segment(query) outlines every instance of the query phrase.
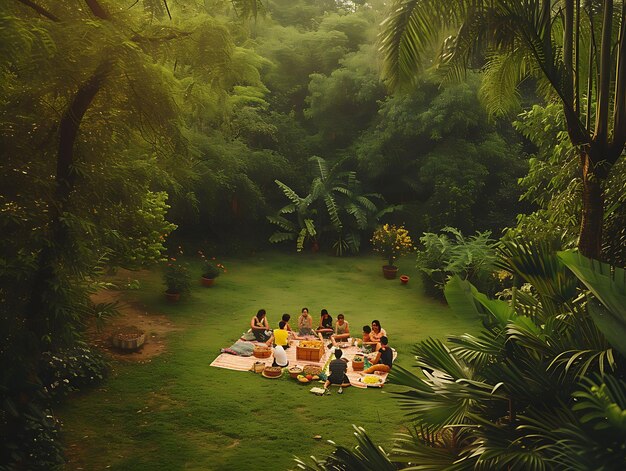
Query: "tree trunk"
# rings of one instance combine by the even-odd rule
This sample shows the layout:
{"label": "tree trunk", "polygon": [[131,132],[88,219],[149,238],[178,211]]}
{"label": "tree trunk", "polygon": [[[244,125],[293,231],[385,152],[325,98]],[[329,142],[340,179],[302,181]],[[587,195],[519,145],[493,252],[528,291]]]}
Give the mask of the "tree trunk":
{"label": "tree trunk", "polygon": [[104,60],[89,79],[80,87],[62,117],[59,126],[59,143],[57,157],[55,202],[52,206],[50,225],[50,234],[46,245],[42,249],[38,258],[38,269],[33,279],[29,306],[26,311],[26,328],[32,334],[33,354],[38,354],[41,340],[44,335],[49,334],[50,326],[54,323],[53,314],[56,307],[54,301],[58,296],[56,282],[56,266],[61,255],[70,243],[70,235],[66,225],[62,220],[71,192],[74,188],[76,175],[74,169],[74,147],[82,118],[91,105],[96,95],[103,85],[112,67],[110,60]]}
{"label": "tree trunk", "polygon": [[589,154],[585,153],[582,157],[582,180],[583,184],[582,207],[582,216],[580,236],[578,244],[578,248],[583,255],[590,258],[599,259],[601,255],[602,235],[602,230],[604,215],[604,199],[602,187],[602,183],[603,179],[595,172]]}

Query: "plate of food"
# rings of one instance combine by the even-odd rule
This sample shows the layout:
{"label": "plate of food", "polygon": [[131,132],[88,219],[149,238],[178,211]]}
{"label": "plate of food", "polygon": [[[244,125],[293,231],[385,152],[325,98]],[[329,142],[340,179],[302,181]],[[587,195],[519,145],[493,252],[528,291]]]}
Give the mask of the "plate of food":
{"label": "plate of food", "polygon": [[282,376],[282,368],[278,367],[265,367],[261,374],[266,378],[273,379],[274,379],[278,378]]}
{"label": "plate of food", "polygon": [[366,374],[358,379],[358,382],[363,384],[367,386],[368,387],[382,387],[384,383],[384,379],[381,377],[375,374]]}

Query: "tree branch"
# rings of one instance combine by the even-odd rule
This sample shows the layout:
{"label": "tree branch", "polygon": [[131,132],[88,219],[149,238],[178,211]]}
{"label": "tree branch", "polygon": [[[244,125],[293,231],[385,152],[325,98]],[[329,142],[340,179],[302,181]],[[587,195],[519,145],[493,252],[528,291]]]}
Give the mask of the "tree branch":
{"label": "tree branch", "polygon": [[[604,0],[604,13],[602,23],[602,36],[600,54],[600,72],[597,91],[598,90],[595,133],[593,139],[603,151],[607,150],[609,107],[609,100],[611,72],[611,44],[613,13],[613,0]],[[604,156],[604,152],[598,154]]]}
{"label": "tree branch", "polygon": [[610,147],[609,158],[613,158],[617,160],[623,151],[626,140],[626,3],[622,3],[622,8],[621,23],[617,56],[616,79],[614,103],[614,125],[613,140]]}
{"label": "tree branch", "polygon": [[31,8],[41,15],[55,22],[60,22],[59,18],[41,6],[36,4],[30,0],[17,0],[18,2],[23,4]]}
{"label": "tree branch", "polygon": [[111,16],[104,8],[99,2],[98,0],[85,0],[85,2],[93,14],[97,17],[104,20],[110,20]]}

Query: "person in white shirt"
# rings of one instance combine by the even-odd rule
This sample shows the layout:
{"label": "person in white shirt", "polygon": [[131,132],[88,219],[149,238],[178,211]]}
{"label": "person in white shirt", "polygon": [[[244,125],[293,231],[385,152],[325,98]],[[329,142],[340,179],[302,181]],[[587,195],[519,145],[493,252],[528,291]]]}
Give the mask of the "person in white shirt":
{"label": "person in white shirt", "polygon": [[275,367],[287,367],[289,363],[287,359],[287,356],[285,351],[283,347],[279,345],[273,349],[274,351],[274,360],[272,366]]}

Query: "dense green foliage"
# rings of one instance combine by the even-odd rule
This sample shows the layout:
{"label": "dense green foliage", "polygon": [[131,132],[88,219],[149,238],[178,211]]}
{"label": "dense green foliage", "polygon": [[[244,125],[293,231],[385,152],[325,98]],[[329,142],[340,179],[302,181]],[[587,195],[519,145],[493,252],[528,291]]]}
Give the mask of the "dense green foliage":
{"label": "dense green foliage", "polygon": [[[588,254],[623,267],[626,257],[626,163],[622,157],[626,133],[626,23],[624,2],[556,2],[400,0],[393,2],[333,0],[150,0],[122,2],[110,0],[9,0],[0,6],[0,319],[0,435],[13,434],[26,444],[41,436],[29,464],[29,446],[14,440],[0,451],[1,456],[17,454],[20,467],[53,468],[62,458],[54,438],[58,425],[47,418],[50,399],[41,385],[51,375],[65,375],[63,361],[45,375],[38,369],[43,358],[59,358],[60,352],[79,344],[89,323],[103,324],[115,311],[115,304],[94,305],[90,295],[103,288],[103,273],[120,268],[156,268],[178,241],[218,254],[252,255],[276,241],[301,253],[304,247],[341,256],[369,251],[373,229],[380,224],[404,225],[416,239],[424,232],[418,267],[439,285],[455,273],[492,295],[491,240],[505,232],[509,244],[521,237],[565,249],[577,244]],[[189,292],[193,281],[185,260],[170,259],[163,272],[167,290]],[[588,311],[608,340],[621,323],[597,309]],[[198,273],[218,275],[224,267],[207,260]],[[528,77],[539,91],[518,93],[519,82]],[[513,120],[505,112],[542,101]],[[434,234],[451,225],[455,241]],[[527,301],[533,296],[514,285],[512,292]],[[392,93],[385,85],[400,85],[403,93]],[[440,49],[438,42],[459,26]],[[613,392],[618,383],[604,385]]]}
{"label": "dense green foliage", "polygon": [[[626,461],[625,436],[626,384],[623,380],[624,372],[623,340],[612,328],[622,333],[626,324],[626,271],[618,268],[612,276],[610,267],[569,252],[551,254],[547,245],[507,243],[500,248],[499,265],[530,285],[532,289],[517,293],[509,300],[493,300],[478,291],[468,282],[454,276],[446,288],[446,297],[453,310],[468,316],[472,312],[483,317],[484,329],[479,335],[448,336],[449,345],[433,338],[417,343],[413,350],[420,375],[402,366],[393,366],[391,378],[406,388],[395,395],[414,423],[413,433],[399,434],[390,458],[362,433],[358,434],[360,443],[356,455],[339,446],[327,460],[319,460],[312,465],[302,464],[303,469],[332,470],[339,461],[343,470],[378,469],[373,463],[385,459],[404,469],[430,469],[480,469],[561,470],[620,469]],[[576,287],[579,279],[590,289],[581,293]],[[612,320],[598,322],[599,316]]]}
{"label": "dense green foliage", "polygon": [[496,242],[490,238],[490,232],[479,232],[472,236],[466,237],[457,229],[450,227],[442,228],[441,234],[431,233],[426,233],[421,237],[417,252],[417,267],[422,276],[422,281],[425,291],[435,297],[443,297],[443,290],[450,277],[457,276],[470,282],[482,292],[492,295],[503,287],[498,281],[495,273],[496,251]]}

